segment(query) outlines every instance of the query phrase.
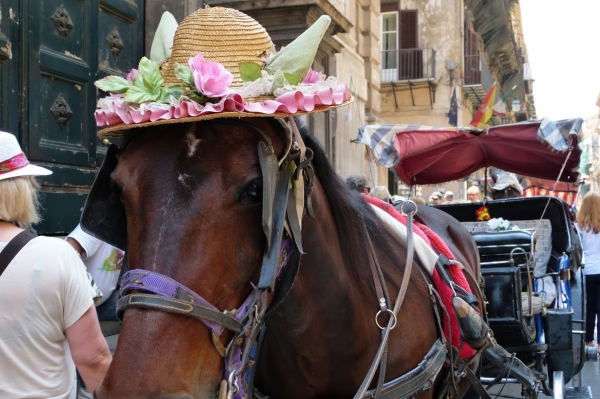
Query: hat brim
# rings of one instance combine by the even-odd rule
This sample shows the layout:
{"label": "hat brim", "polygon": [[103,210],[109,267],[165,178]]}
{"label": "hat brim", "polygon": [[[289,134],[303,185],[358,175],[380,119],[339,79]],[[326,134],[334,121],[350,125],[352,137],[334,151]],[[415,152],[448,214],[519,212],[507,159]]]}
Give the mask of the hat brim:
{"label": "hat brim", "polygon": [[286,113],[282,112],[266,113],[236,112],[227,112],[209,113],[197,116],[172,119],[168,119],[129,124],[123,123],[106,127],[98,131],[97,135],[101,138],[118,138],[123,136],[128,130],[145,127],[158,125],[197,122],[205,120],[209,120],[223,118],[241,118],[264,117],[284,117],[308,115],[327,111],[336,108],[342,107],[351,103],[354,101],[354,97],[339,104],[320,106],[310,111],[303,111],[299,110],[294,113]]}
{"label": "hat brim", "polygon": [[493,186],[492,189],[493,190],[499,191],[504,190],[510,187],[514,188],[516,190],[522,194],[522,189],[518,189],[520,188],[514,186],[514,184],[510,183],[501,183]]}
{"label": "hat brim", "polygon": [[53,172],[45,168],[30,164],[22,168],[0,175],[0,180],[4,180],[6,179],[24,176],[43,176],[52,174]]}

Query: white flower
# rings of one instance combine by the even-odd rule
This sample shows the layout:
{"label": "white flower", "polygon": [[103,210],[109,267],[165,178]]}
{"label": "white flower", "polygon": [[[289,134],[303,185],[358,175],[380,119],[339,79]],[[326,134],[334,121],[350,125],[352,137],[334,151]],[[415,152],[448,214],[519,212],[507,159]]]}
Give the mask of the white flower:
{"label": "white flower", "polygon": [[488,226],[491,230],[500,231],[507,230],[511,230],[512,228],[509,221],[505,220],[502,218],[493,218],[488,221],[487,222]]}

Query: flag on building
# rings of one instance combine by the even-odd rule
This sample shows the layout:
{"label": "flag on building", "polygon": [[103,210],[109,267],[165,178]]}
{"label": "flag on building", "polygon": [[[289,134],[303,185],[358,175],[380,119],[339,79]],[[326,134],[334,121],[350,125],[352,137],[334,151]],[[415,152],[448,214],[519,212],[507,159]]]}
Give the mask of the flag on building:
{"label": "flag on building", "polygon": [[494,104],[493,111],[494,114],[500,117],[504,117],[508,114],[506,110],[505,103],[506,100],[509,95],[516,89],[517,85],[515,85],[503,95],[501,99],[500,99]]}
{"label": "flag on building", "polygon": [[453,92],[450,103],[450,109],[448,115],[448,122],[450,126],[452,126],[457,127],[458,121],[458,117],[457,113],[458,111],[458,107],[456,93],[456,87],[453,87]]}
{"label": "flag on building", "polygon": [[493,112],[493,107],[495,103],[496,83],[494,83],[490,90],[489,90],[481,104],[471,120],[470,125],[477,128],[483,128],[492,116]]}
{"label": "flag on building", "polygon": [[493,113],[499,117],[503,117],[507,116],[507,113],[503,99],[501,97],[495,104],[493,108]]}

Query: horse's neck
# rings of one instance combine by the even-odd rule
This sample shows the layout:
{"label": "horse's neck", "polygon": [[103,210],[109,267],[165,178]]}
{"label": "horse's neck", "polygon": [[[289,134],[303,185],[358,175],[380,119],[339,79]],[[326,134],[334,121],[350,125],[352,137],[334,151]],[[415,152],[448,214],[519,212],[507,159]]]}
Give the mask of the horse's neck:
{"label": "horse's neck", "polygon": [[[298,273],[293,285],[285,299],[267,316],[266,325],[267,331],[259,365],[277,363],[288,381],[292,377],[298,384],[298,389],[302,391],[316,382],[311,377],[317,375],[335,375],[342,369],[349,378],[356,379],[363,378],[352,374],[357,372],[353,363],[370,348],[376,347],[379,337],[379,331],[372,326],[373,311],[378,302],[372,288],[373,282],[367,279],[357,279],[355,273],[344,262],[343,250],[332,215],[327,210],[326,201],[314,201],[316,218],[304,218],[303,231],[303,245],[305,253],[301,258]],[[309,393],[305,392],[297,397],[309,397]],[[323,362],[323,358],[336,360]]]}

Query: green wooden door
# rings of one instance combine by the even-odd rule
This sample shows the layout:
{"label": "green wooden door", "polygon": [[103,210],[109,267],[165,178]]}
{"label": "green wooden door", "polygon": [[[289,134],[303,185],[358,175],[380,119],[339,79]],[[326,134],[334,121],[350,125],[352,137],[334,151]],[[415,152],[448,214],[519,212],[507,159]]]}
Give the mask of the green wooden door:
{"label": "green wooden door", "polygon": [[136,66],[143,53],[143,0],[40,0],[20,2],[24,22],[21,30],[24,59],[27,65],[22,68],[26,76],[22,77],[21,93],[22,97],[21,110],[23,117],[21,131],[27,154],[30,160],[53,170],[53,174],[43,179],[43,190],[44,221],[36,227],[39,233],[50,234],[66,234],[77,224],[88,192],[105,152],[96,135],[94,112],[98,94],[93,81],[110,74],[126,75],[130,69]]}
{"label": "green wooden door", "polygon": [[0,0],[0,130],[16,134],[18,134],[19,128],[19,99],[20,61],[19,34],[19,17],[11,10],[18,10],[19,6],[18,0]]}

